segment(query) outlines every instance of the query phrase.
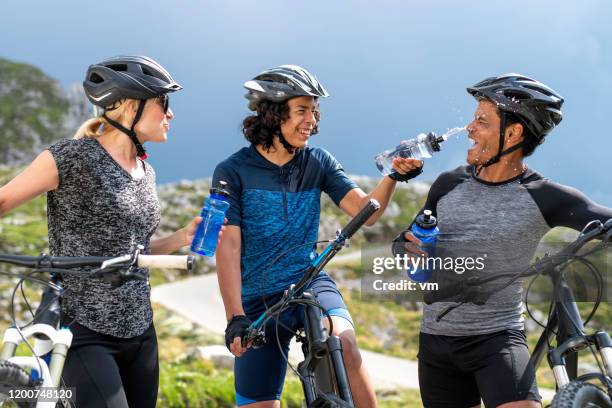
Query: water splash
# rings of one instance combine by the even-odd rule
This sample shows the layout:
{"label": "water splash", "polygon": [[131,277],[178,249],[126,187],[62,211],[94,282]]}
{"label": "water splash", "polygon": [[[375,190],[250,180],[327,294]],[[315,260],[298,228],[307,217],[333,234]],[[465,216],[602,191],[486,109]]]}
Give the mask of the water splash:
{"label": "water splash", "polygon": [[452,128],[447,130],[444,134],[440,135],[444,140],[445,141],[447,141],[449,137],[457,135],[466,130],[466,127],[464,126],[462,127],[458,127]]}

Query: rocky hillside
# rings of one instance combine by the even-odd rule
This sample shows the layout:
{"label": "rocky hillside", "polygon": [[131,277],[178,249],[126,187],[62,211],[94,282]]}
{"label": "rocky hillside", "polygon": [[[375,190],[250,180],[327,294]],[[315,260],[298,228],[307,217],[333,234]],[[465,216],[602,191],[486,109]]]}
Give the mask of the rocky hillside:
{"label": "rocky hillside", "polygon": [[27,64],[13,62],[0,57],[0,165],[19,165],[31,161],[37,153],[54,141],[71,134],[84,119],[88,117],[88,109],[86,99],[79,85],[75,85],[67,90],[62,89],[58,82],[35,67]]}

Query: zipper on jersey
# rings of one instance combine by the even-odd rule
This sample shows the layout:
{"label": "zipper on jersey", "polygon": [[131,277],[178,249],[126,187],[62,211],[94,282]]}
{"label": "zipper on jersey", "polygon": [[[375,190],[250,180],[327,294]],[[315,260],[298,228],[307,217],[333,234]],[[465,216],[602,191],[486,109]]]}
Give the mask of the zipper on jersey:
{"label": "zipper on jersey", "polygon": [[286,187],[285,183],[286,183],[285,177],[285,173],[282,167],[280,167],[280,178],[282,189],[282,197],[283,205],[284,217],[285,221],[288,221],[287,196],[286,198],[287,191],[286,193]]}

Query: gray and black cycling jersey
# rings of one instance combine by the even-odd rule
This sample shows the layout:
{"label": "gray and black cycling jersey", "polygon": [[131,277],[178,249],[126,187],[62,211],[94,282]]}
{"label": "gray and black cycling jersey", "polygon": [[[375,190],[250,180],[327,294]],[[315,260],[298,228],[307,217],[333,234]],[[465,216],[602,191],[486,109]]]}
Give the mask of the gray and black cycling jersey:
{"label": "gray and black cycling jersey", "polygon": [[[540,240],[552,227],[563,226],[580,231],[589,221],[597,219],[603,222],[612,217],[612,209],[595,204],[576,189],[555,183],[530,170],[512,179],[498,183],[485,182],[475,175],[472,166],[462,166],[454,170],[441,174],[432,185],[422,211],[429,208],[437,218],[440,232],[437,245],[460,256],[481,257],[485,259],[482,275],[522,270],[530,264]],[[521,280],[510,286],[492,295],[484,305],[464,304],[448,313],[442,320],[436,321],[437,316],[454,303],[440,302],[424,306],[421,329],[425,333],[452,336],[480,335],[510,329],[524,329]],[[402,232],[395,241],[404,241]]]}
{"label": "gray and black cycling jersey", "polygon": [[[154,170],[147,162],[139,161],[144,167],[144,177],[134,180],[95,139],[86,138],[75,140],[62,140],[48,148],[55,160],[59,176],[59,187],[47,194],[48,205],[49,247],[52,256],[117,256],[129,253],[140,244],[145,246],[145,252],[149,251],[149,242],[160,221],[160,208],[156,191]],[[116,289],[99,279],[67,275],[63,277],[65,289],[62,300],[62,314],[74,319],[80,324],[97,332],[123,338],[135,337],[145,332],[152,322],[152,311],[150,303],[150,288],[147,281],[130,281]]]}

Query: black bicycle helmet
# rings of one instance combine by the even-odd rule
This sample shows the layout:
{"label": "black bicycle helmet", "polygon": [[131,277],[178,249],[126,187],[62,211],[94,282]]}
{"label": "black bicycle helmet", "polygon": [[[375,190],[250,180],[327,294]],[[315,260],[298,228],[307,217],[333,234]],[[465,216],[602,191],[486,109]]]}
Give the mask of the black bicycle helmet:
{"label": "black bicycle helmet", "polygon": [[500,148],[496,156],[483,165],[485,167],[495,163],[504,155],[520,148],[525,142],[520,143],[504,151],[504,136],[506,124],[506,113],[511,113],[517,116],[521,122],[537,140],[540,145],[543,141],[546,135],[557,125],[561,122],[563,115],[561,109],[564,99],[551,88],[536,80],[519,74],[511,73],[495,77],[491,77],[479,82],[471,87],[466,88],[469,93],[476,98],[485,98],[495,103],[499,110],[501,119],[500,130]]}
{"label": "black bicycle helmet", "polygon": [[281,65],[281,66],[269,69],[262,72],[244,84],[244,86],[249,92],[244,96],[249,100],[249,109],[255,111],[258,103],[263,100],[268,100],[274,102],[282,102],[291,98],[301,96],[324,97],[329,97],[328,93],[313,75],[303,68],[296,65]]}
{"label": "black bicycle helmet", "polygon": [[[137,138],[134,129],[142,114],[146,100],[158,97],[165,94],[181,90],[182,86],[175,82],[170,73],[154,60],[145,56],[119,56],[107,59],[89,66],[83,86],[87,97],[91,103],[103,109],[103,116],[111,125],[129,136],[137,148],[137,155],[143,159],[147,158],[144,148]],[[140,100],[137,113],[130,129],[125,128],[120,124],[106,116],[106,111],[113,109],[113,104],[126,98]]]}

